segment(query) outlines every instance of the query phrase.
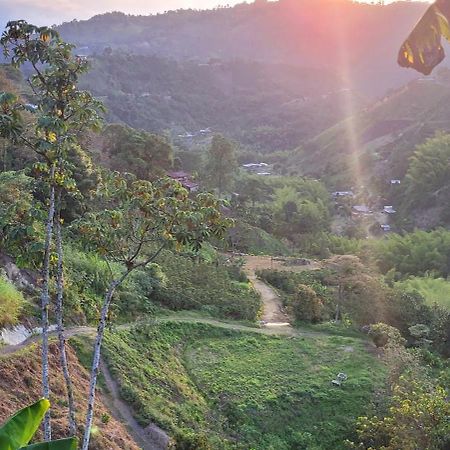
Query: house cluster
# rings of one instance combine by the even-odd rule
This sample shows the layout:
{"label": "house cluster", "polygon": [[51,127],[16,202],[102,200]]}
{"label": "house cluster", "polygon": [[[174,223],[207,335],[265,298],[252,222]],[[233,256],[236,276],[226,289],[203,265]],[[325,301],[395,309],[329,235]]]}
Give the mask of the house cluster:
{"label": "house cluster", "polygon": [[174,180],[178,181],[182,186],[190,192],[197,192],[199,188],[199,184],[192,180],[191,175],[183,171],[175,171],[167,173],[169,174],[167,175]]}
{"label": "house cluster", "polygon": [[269,170],[269,166],[267,163],[261,162],[259,163],[250,163],[242,165],[242,168],[248,172],[253,173],[257,175],[264,176],[271,175],[271,173]]}
{"label": "house cluster", "polygon": [[[351,207],[351,212],[353,217],[357,217],[361,218],[366,216],[370,216],[377,212],[391,216],[397,212],[392,205],[384,205],[381,210],[375,211],[366,204],[356,204]],[[354,199],[356,194],[351,190],[346,190],[344,191],[336,191],[331,193],[332,197],[337,205],[342,204],[341,200],[348,199]],[[380,227],[382,231],[387,232],[391,231],[391,225],[385,223],[381,223]],[[397,185],[401,183],[401,180],[393,179],[388,181],[392,185]]]}
{"label": "house cluster", "polygon": [[197,132],[187,132],[183,134],[178,134],[178,137],[183,138],[192,138],[200,136],[205,136],[211,133],[212,132],[211,128],[207,127],[209,128],[202,129]]}

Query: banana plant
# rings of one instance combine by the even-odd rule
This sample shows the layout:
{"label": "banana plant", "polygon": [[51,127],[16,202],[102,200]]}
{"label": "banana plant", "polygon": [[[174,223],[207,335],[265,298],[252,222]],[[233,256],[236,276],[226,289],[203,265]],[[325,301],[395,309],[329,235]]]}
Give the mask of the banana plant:
{"label": "banana plant", "polygon": [[71,438],[39,443],[28,445],[30,441],[39,427],[43,418],[50,407],[50,402],[46,399],[42,399],[37,402],[29,406],[22,409],[15,414],[0,427],[0,450],[77,450],[77,442],[76,438]]}

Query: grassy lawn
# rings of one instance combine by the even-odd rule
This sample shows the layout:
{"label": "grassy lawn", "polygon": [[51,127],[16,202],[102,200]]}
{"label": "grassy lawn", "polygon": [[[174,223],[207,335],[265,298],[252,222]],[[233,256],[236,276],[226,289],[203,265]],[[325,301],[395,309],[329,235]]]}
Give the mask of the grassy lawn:
{"label": "grassy lawn", "polygon": [[446,307],[450,309],[450,282],[442,278],[420,277],[412,277],[407,280],[396,283],[401,286],[403,289],[414,290],[418,291],[426,300],[429,305],[436,303],[442,306]]}
{"label": "grassy lawn", "polygon": [[[120,383],[123,397],[132,405],[139,420],[144,424],[154,420],[177,438],[181,448],[269,450],[300,449],[344,449],[344,438],[351,437],[355,418],[366,413],[375,386],[384,379],[384,369],[365,349],[365,341],[357,338],[328,335],[300,338],[284,338],[232,331],[203,324],[166,322],[133,330],[124,330],[108,334],[105,341],[105,355],[112,370]],[[332,387],[331,380],[341,371],[347,373],[349,379],[342,388]]]}

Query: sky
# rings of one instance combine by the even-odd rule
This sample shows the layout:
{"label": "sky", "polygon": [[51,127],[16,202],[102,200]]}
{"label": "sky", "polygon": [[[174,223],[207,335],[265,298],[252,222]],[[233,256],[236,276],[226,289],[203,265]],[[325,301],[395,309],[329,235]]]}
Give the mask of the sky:
{"label": "sky", "polygon": [[[153,13],[182,8],[185,9],[191,8],[206,9],[212,8],[220,4],[233,5],[237,3],[242,3],[242,0],[131,0],[20,0],[0,0],[0,24],[3,28],[7,21],[21,18],[37,25],[46,25],[59,24],[64,21],[87,19],[96,14],[112,11],[120,11],[131,14],[138,14],[147,15]],[[388,3],[393,0],[387,0],[384,2]]]}

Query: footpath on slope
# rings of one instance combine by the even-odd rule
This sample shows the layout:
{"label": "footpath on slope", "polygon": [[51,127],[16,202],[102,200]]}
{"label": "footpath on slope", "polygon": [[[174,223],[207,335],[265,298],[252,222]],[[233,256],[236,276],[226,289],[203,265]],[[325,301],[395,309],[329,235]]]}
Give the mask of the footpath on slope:
{"label": "footpath on slope", "polygon": [[263,303],[263,309],[262,322],[264,327],[276,329],[287,334],[298,335],[299,333],[291,327],[289,318],[283,309],[282,301],[275,290],[257,277],[256,271],[266,269],[271,269],[293,271],[297,271],[314,270],[318,268],[317,263],[311,263],[307,265],[283,265],[283,262],[289,261],[289,258],[282,259],[278,259],[268,256],[255,256],[247,255],[245,259],[244,271],[251,282],[255,289],[261,296]]}
{"label": "footpath on slope", "polygon": [[108,392],[103,394],[104,401],[116,419],[120,421],[126,427],[136,443],[144,450],[166,450],[169,444],[170,438],[161,428],[151,423],[145,428],[140,425],[135,418],[129,405],[121,399],[119,386],[117,382],[113,377],[106,363],[102,359],[100,365],[101,372],[103,375]]}

